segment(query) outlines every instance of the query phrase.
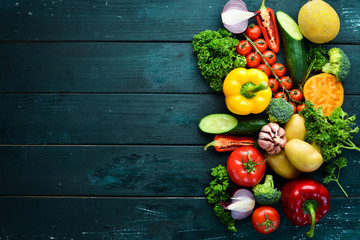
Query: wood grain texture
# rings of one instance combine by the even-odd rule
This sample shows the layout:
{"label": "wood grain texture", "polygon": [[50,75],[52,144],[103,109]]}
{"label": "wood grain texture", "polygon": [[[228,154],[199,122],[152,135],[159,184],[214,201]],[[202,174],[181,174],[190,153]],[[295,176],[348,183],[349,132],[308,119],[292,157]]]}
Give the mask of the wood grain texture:
{"label": "wood grain texture", "polygon": [[[39,1],[17,0],[1,0],[0,5],[0,165],[0,239],[19,240],[72,239],[101,240],[150,239],[178,240],[189,239],[306,239],[305,233],[310,227],[295,227],[286,219],[279,203],[275,206],[281,214],[281,225],[277,231],[266,236],[255,233],[248,219],[237,223],[239,233],[228,232],[215,216],[202,191],[211,182],[210,169],[220,164],[225,165],[229,153],[216,153],[213,148],[204,153],[203,146],[212,140],[213,136],[202,133],[197,126],[201,118],[212,113],[227,112],[222,93],[212,93],[196,65],[196,58],[192,52],[191,40],[194,35],[206,29],[216,30],[222,27],[220,13],[227,0],[218,1],[212,0],[132,0],[43,0]],[[344,198],[335,182],[326,185],[332,195],[330,211],[317,226],[315,239],[358,239],[360,235],[359,221],[360,187],[357,179],[360,152],[344,151],[343,155],[348,159],[348,167],[342,169],[340,181],[351,198]],[[351,114],[360,114],[360,91],[358,66],[360,7],[360,1],[327,0],[338,11],[341,22],[340,34],[326,48],[340,46],[348,55],[353,65],[352,71],[344,83],[345,93],[344,110]],[[268,7],[287,12],[296,20],[298,11],[305,1],[265,0]],[[246,0],[249,10],[254,11],[260,7],[261,0]],[[307,175],[319,181],[323,176],[320,170]],[[285,181],[274,174],[276,186],[280,188]],[[282,50],[278,56],[280,63],[284,60]],[[360,135],[353,140],[360,146]]]}
{"label": "wood grain texture", "polygon": [[[36,94],[5,94],[0,96],[0,144],[143,144],[170,144],[181,145],[204,144],[208,141],[205,134],[199,130],[198,124],[202,117],[215,113],[229,113],[224,102],[224,97],[220,94],[124,94]],[[356,114],[360,111],[360,95],[347,95],[342,108],[351,115]],[[354,139],[355,144],[360,144],[360,137],[358,133]],[[359,126],[360,118],[355,121]]]}
{"label": "wood grain texture", "polygon": [[[202,146],[0,146],[0,195],[13,195],[42,196],[47,195],[60,196],[166,196],[179,197],[184,196],[192,197],[197,196],[204,196],[204,190],[209,184],[212,179],[210,175],[211,168],[221,165],[226,166],[226,162],[230,153],[218,153],[213,150],[204,151]],[[359,164],[360,152],[345,150],[342,156],[346,157],[348,161],[348,166],[341,170],[340,182],[350,196],[360,196],[360,185],[356,178]],[[334,181],[326,186],[332,196],[344,196]],[[272,172],[268,166],[266,173],[274,176],[276,186],[279,190],[285,181]],[[322,182],[323,168],[313,173],[304,175]]]}
{"label": "wood grain texture", "polygon": [[210,89],[200,75],[196,62],[196,58],[192,52],[192,45],[188,43],[15,43],[0,44],[0,65],[1,77],[9,80],[0,82],[1,92],[78,92],[137,93],[179,93],[210,92]]}
{"label": "wood grain texture", "polygon": [[[160,199],[156,198],[75,198],[18,198],[14,197],[6,198],[2,197],[0,201],[0,209],[2,213],[0,220],[0,238],[5,239],[26,239],[30,240],[57,239],[101,239],[105,240],[116,239],[157,239],[171,240],[194,239],[268,239],[291,239],[295,240],[306,239],[305,233],[309,230],[309,226],[301,227],[294,227],[286,217],[279,205],[274,206],[280,212],[281,222],[279,228],[271,234],[263,235],[256,233],[253,229],[248,218],[236,223],[239,233],[231,233],[218,221],[206,199],[200,198],[187,199],[181,198]],[[357,210],[360,203],[360,199],[354,198],[347,199],[339,198],[332,198],[330,212],[317,224],[314,239],[329,239],[330,235],[332,240],[349,239],[355,239],[360,235],[359,220]]]}
{"label": "wood grain texture", "polygon": [[[5,21],[0,21],[0,39],[8,41],[18,40],[22,41],[75,40],[130,41],[190,41],[193,35],[198,32],[207,29],[216,30],[222,26],[220,14],[227,1],[203,0],[196,1],[186,0],[170,0],[154,1],[136,0],[132,1],[110,0],[81,1],[59,0],[32,1],[20,0],[15,1],[9,0],[3,0],[0,4],[0,14]],[[353,43],[359,43],[359,29],[357,24],[360,20],[360,5],[359,1],[332,0],[327,2],[337,11],[342,24],[340,33],[334,42]],[[286,0],[268,0],[265,6],[287,12],[292,18],[297,19],[298,11],[305,2],[297,1],[291,1],[291,8]],[[257,11],[260,7],[261,1],[250,0],[246,1],[249,11]]]}
{"label": "wood grain texture", "polygon": [[[0,76],[5,80],[0,82],[0,93],[22,92],[27,93],[31,92],[38,93],[69,93],[146,93],[211,93],[212,91],[201,75],[197,65],[197,60],[192,51],[192,43],[15,43],[2,43],[0,47]],[[360,73],[355,68],[360,63],[357,55],[360,50],[360,45],[340,45],[348,56],[353,66],[349,75],[343,83],[346,94],[360,94],[360,85],[356,83],[360,77]],[[284,64],[283,49],[277,56],[277,61]],[[326,45],[327,49],[339,45]]]}

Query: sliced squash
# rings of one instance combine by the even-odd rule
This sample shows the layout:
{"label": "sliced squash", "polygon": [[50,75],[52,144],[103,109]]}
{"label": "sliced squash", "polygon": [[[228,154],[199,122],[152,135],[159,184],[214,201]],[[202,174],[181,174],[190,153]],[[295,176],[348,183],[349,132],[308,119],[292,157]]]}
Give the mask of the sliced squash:
{"label": "sliced squash", "polygon": [[326,73],[322,73],[313,76],[307,80],[303,88],[304,99],[311,101],[316,108],[322,107],[324,117],[325,116],[329,116],[336,107],[342,106],[344,97],[344,90],[342,84],[338,81],[336,76]]}

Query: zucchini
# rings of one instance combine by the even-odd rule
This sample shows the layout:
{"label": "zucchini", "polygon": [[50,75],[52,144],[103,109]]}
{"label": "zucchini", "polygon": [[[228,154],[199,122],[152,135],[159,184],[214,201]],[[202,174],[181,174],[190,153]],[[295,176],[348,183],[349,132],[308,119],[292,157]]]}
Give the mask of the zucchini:
{"label": "zucchini", "polygon": [[287,67],[289,74],[293,81],[295,83],[299,85],[302,81],[306,74],[307,68],[307,54],[306,52],[304,38],[297,23],[287,14],[281,11],[277,11],[276,15],[282,37],[282,41],[284,45],[285,59]]}
{"label": "zucchini", "polygon": [[243,135],[255,135],[259,133],[261,129],[264,125],[268,124],[267,115],[252,115],[240,116],[236,117],[232,115],[220,113],[218,114],[211,114],[206,116],[200,120],[199,126],[200,130],[206,133],[215,134]]}

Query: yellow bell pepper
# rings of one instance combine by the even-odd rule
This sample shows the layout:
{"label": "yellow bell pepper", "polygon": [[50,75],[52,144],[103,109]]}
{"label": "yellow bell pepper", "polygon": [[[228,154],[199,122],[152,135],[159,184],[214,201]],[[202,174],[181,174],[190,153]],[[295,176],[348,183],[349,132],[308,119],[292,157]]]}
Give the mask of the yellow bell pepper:
{"label": "yellow bell pepper", "polygon": [[269,104],[272,97],[272,92],[268,84],[268,78],[266,74],[258,69],[254,69],[236,68],[229,73],[225,79],[223,85],[223,92],[225,96],[225,101],[228,109],[233,113],[239,115],[247,115],[251,113],[256,114],[263,112]]}

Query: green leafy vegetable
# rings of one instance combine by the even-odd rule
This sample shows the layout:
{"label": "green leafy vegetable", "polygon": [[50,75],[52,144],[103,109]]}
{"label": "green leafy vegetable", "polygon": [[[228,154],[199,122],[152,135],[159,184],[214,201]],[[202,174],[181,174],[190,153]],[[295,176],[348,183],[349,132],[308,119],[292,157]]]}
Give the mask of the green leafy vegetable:
{"label": "green leafy vegetable", "polygon": [[237,231],[234,225],[236,223],[232,217],[230,212],[225,210],[221,203],[229,200],[231,195],[227,192],[228,186],[229,188],[230,180],[226,168],[221,165],[217,167],[212,169],[211,175],[214,177],[209,186],[205,188],[205,194],[210,204],[214,205],[214,212],[221,222],[227,226],[228,230],[235,232]]}
{"label": "green leafy vegetable", "polygon": [[338,154],[341,154],[343,148],[348,149],[360,150],[352,141],[353,135],[359,132],[359,128],[357,127],[353,128],[355,120],[355,115],[349,117],[347,113],[343,111],[341,107],[337,107],[332,113],[329,117],[324,117],[321,108],[317,109],[315,108],[313,103],[307,100],[305,103],[306,107],[298,113],[305,118],[305,124],[306,132],[305,141],[310,143],[314,141],[320,145],[323,158],[324,162],[328,162]]}
{"label": "green leafy vegetable", "polygon": [[301,86],[303,85],[305,81],[308,77],[311,72],[315,70],[316,71],[321,71],[323,66],[328,62],[328,60],[325,55],[326,53],[326,49],[321,47],[321,45],[313,44],[311,46],[310,44],[309,50],[307,54],[307,58],[308,68],[304,80],[301,84]]}
{"label": "green leafy vegetable", "polygon": [[[346,158],[342,157],[333,161],[334,164],[329,164],[325,166],[325,169],[324,169],[327,174],[327,175],[324,179],[323,177],[323,182],[326,184],[330,183],[331,181],[335,181],[338,185],[345,195],[347,198],[348,196],[348,195],[341,185],[339,181],[340,171],[343,168],[347,166],[347,162]],[[337,173],[335,173],[336,168],[338,168],[338,169]]]}
{"label": "green leafy vegetable", "polygon": [[204,30],[193,37],[192,46],[193,44],[193,51],[196,55],[198,59],[198,65],[202,75],[209,84],[212,90],[217,91],[222,91],[223,82],[228,73],[232,70],[239,67],[246,67],[246,58],[236,53],[236,47],[239,42],[233,35],[233,34],[224,29],[219,29],[219,31]]}

